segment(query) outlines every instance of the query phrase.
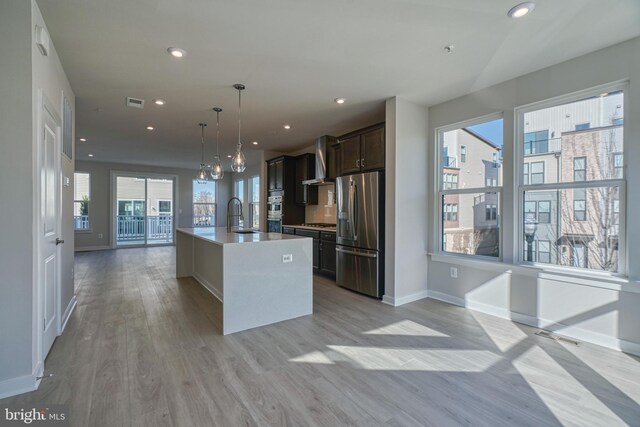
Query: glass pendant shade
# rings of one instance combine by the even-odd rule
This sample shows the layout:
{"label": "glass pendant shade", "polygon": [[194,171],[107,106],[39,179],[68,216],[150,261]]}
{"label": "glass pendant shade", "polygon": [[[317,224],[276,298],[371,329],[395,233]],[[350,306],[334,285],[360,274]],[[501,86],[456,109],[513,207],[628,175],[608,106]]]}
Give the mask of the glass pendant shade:
{"label": "glass pendant shade", "polygon": [[224,174],[224,171],[222,163],[219,155],[215,155],[217,156],[214,156],[214,161],[212,165],[211,172],[211,178],[215,180],[219,180],[223,178]]}
{"label": "glass pendant shade", "polygon": [[201,138],[201,162],[199,170],[195,178],[201,183],[205,182],[209,180],[209,175],[207,171],[207,168],[204,162],[204,127],[207,125],[204,123],[200,123],[199,125],[201,128],[202,135]]}
{"label": "glass pendant shade", "polygon": [[242,152],[241,133],[241,94],[245,87],[243,84],[235,84],[234,87],[238,92],[238,141],[236,151],[232,159],[231,167],[233,172],[243,172],[246,168],[246,159],[244,153]]}
{"label": "glass pendant shade", "polygon": [[246,159],[244,154],[242,151],[242,144],[239,142],[237,146],[237,150],[232,159],[231,169],[235,172],[243,172],[246,168]]}
{"label": "glass pendant shade", "polygon": [[220,122],[219,118],[222,108],[218,107],[214,107],[213,109],[216,113],[216,153],[211,169],[210,175],[213,180],[219,180],[223,178],[224,174],[224,170],[219,154],[219,144],[220,126]]}

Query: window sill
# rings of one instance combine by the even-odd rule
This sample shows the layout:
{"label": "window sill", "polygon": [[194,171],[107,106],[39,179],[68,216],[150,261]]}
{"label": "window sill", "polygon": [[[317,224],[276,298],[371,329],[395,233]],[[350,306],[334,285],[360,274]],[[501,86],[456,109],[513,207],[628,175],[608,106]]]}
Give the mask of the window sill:
{"label": "window sill", "polygon": [[469,267],[478,269],[511,274],[517,274],[568,283],[624,292],[640,294],[640,282],[632,280],[626,277],[604,272],[592,271],[594,272],[579,271],[569,268],[536,264],[516,264],[506,263],[498,260],[478,259],[465,256],[437,253],[428,253],[432,261]]}

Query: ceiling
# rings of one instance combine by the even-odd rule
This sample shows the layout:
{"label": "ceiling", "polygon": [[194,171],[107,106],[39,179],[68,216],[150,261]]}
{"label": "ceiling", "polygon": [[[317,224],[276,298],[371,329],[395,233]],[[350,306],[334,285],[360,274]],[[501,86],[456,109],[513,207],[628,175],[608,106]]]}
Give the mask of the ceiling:
{"label": "ceiling", "polygon": [[[640,2],[636,0],[536,0],[536,9],[523,19],[511,19],[505,14],[519,0],[183,0],[37,0],[76,97],[76,136],[88,139],[77,143],[77,158],[110,161],[196,169],[199,163],[200,121],[207,122],[207,158],[214,153],[215,115],[210,108],[221,105],[221,155],[231,154],[237,140],[237,92],[231,85],[243,82],[247,87],[242,96],[242,137],[249,160],[258,160],[257,150],[289,151],[311,144],[315,137],[326,134],[336,135],[384,120],[384,99],[395,95],[426,105],[432,105],[640,35]],[[126,96],[146,99],[144,110],[124,106]],[[172,45],[187,50],[187,57],[176,60],[165,51]],[[157,97],[168,102],[162,108],[150,102]],[[336,96],[348,99],[342,106],[333,102]],[[455,45],[452,54],[443,52],[446,45]],[[283,124],[291,124],[292,130],[283,130]],[[144,130],[147,125],[155,126],[155,131]]]}

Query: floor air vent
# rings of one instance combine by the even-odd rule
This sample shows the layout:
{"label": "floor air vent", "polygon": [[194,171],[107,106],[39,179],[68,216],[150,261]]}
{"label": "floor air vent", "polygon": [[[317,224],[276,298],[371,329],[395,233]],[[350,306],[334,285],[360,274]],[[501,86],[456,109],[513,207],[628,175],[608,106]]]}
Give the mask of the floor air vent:
{"label": "floor air vent", "polygon": [[551,339],[557,341],[579,346],[580,344],[578,341],[568,338],[560,336],[548,331],[542,330],[538,330],[535,334],[542,337]]}

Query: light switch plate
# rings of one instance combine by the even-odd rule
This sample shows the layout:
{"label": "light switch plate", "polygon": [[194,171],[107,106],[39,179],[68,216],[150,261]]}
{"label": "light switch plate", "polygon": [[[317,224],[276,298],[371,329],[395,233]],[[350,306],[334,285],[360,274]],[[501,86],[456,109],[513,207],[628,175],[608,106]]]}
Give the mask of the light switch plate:
{"label": "light switch plate", "polygon": [[64,185],[65,187],[69,187],[70,185],[70,178],[66,176],[64,178]]}
{"label": "light switch plate", "polygon": [[451,267],[450,270],[450,274],[451,278],[458,278],[458,268],[456,267]]}

